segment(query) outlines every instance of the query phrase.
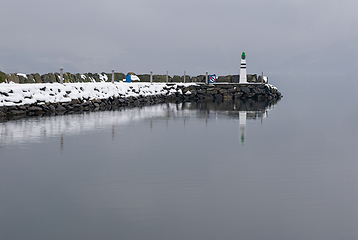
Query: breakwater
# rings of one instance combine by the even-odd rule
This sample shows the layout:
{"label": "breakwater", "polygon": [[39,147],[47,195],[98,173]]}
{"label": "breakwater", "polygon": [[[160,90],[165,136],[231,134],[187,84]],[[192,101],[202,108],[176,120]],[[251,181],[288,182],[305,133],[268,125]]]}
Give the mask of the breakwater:
{"label": "breakwater", "polygon": [[181,83],[155,83],[151,84],[147,83],[93,83],[41,84],[0,84],[0,118],[14,118],[28,116],[57,115],[72,113],[78,113],[86,111],[113,110],[128,106],[138,106],[149,105],[166,102],[207,101],[238,101],[275,102],[283,97],[277,88],[269,84],[215,84]]}

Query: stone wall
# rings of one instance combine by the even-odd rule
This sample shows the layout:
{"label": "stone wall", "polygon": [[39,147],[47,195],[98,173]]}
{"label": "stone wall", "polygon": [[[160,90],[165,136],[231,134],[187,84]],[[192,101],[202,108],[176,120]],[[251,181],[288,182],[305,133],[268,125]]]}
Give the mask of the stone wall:
{"label": "stone wall", "polygon": [[[58,72],[54,73],[49,73],[41,75],[37,73],[26,74],[26,77],[15,73],[7,74],[0,71],[0,83],[4,82],[25,83],[51,83],[60,82],[60,75]],[[99,82],[103,81],[104,76],[107,82],[112,82],[112,73],[88,73],[80,74],[78,73],[74,74],[67,72],[63,73],[64,83],[87,82]],[[217,82],[238,83],[239,81],[239,75],[229,75],[225,76],[218,76]],[[186,75],[186,82],[190,82],[205,83],[206,79],[206,75],[192,76]],[[175,75],[173,76],[168,76],[168,82],[184,82],[184,76]],[[261,76],[257,77],[257,74],[248,74],[247,78],[248,82],[261,82]],[[153,77],[153,82],[166,82],[166,75],[162,75],[154,74]],[[150,74],[138,74],[137,76],[140,78],[141,82],[150,82]],[[115,73],[115,82],[121,81],[125,78],[126,74],[122,73]]]}

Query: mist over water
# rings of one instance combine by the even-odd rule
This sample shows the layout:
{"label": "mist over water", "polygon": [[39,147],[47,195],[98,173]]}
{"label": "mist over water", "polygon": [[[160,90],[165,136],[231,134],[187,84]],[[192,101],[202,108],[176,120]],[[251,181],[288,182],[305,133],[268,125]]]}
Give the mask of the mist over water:
{"label": "mist over water", "polygon": [[23,119],[0,123],[0,236],[4,239],[273,239],[358,239],[358,174],[358,130],[356,125],[358,121],[357,98],[354,94],[354,83],[344,85],[335,83],[333,78],[277,77],[271,79],[285,97],[274,105],[247,104],[239,103],[167,104],[109,112],[95,112],[85,114]]}

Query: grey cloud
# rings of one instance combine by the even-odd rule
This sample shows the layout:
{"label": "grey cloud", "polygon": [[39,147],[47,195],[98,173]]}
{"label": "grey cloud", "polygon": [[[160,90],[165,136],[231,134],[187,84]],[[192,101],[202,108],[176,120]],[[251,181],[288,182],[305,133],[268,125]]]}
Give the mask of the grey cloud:
{"label": "grey cloud", "polygon": [[192,75],[202,74],[208,71],[220,74],[233,74],[238,72],[239,58],[242,51],[246,51],[248,56],[248,72],[275,72],[293,70],[301,71],[310,62],[315,64],[310,67],[312,71],[330,71],[333,63],[329,58],[331,52],[341,56],[340,69],[350,72],[358,52],[356,47],[358,19],[354,11],[358,8],[356,1],[346,0],[340,2],[315,0],[311,1],[265,1],[261,0],[243,1],[224,0],[220,1],[189,0],[177,1],[146,1],[142,0],[124,1],[105,0],[101,1],[51,1],[37,0],[33,1],[16,0],[5,2],[2,6],[3,10],[0,18],[3,35],[0,45],[0,69],[6,72],[32,72],[36,71],[49,72],[62,66],[67,68],[71,71],[86,72],[90,71],[94,72],[109,71],[113,68],[117,71],[154,72],[163,73],[168,70],[173,74],[180,74],[185,70]]}

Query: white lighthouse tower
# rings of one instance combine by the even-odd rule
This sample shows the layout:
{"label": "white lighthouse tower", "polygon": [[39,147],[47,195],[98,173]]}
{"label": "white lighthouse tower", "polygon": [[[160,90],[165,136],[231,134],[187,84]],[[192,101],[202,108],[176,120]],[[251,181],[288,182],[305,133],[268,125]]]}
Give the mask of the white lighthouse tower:
{"label": "white lighthouse tower", "polygon": [[240,72],[240,76],[239,83],[241,84],[245,84],[249,83],[247,81],[246,64],[246,56],[244,51],[241,56],[241,61]]}

